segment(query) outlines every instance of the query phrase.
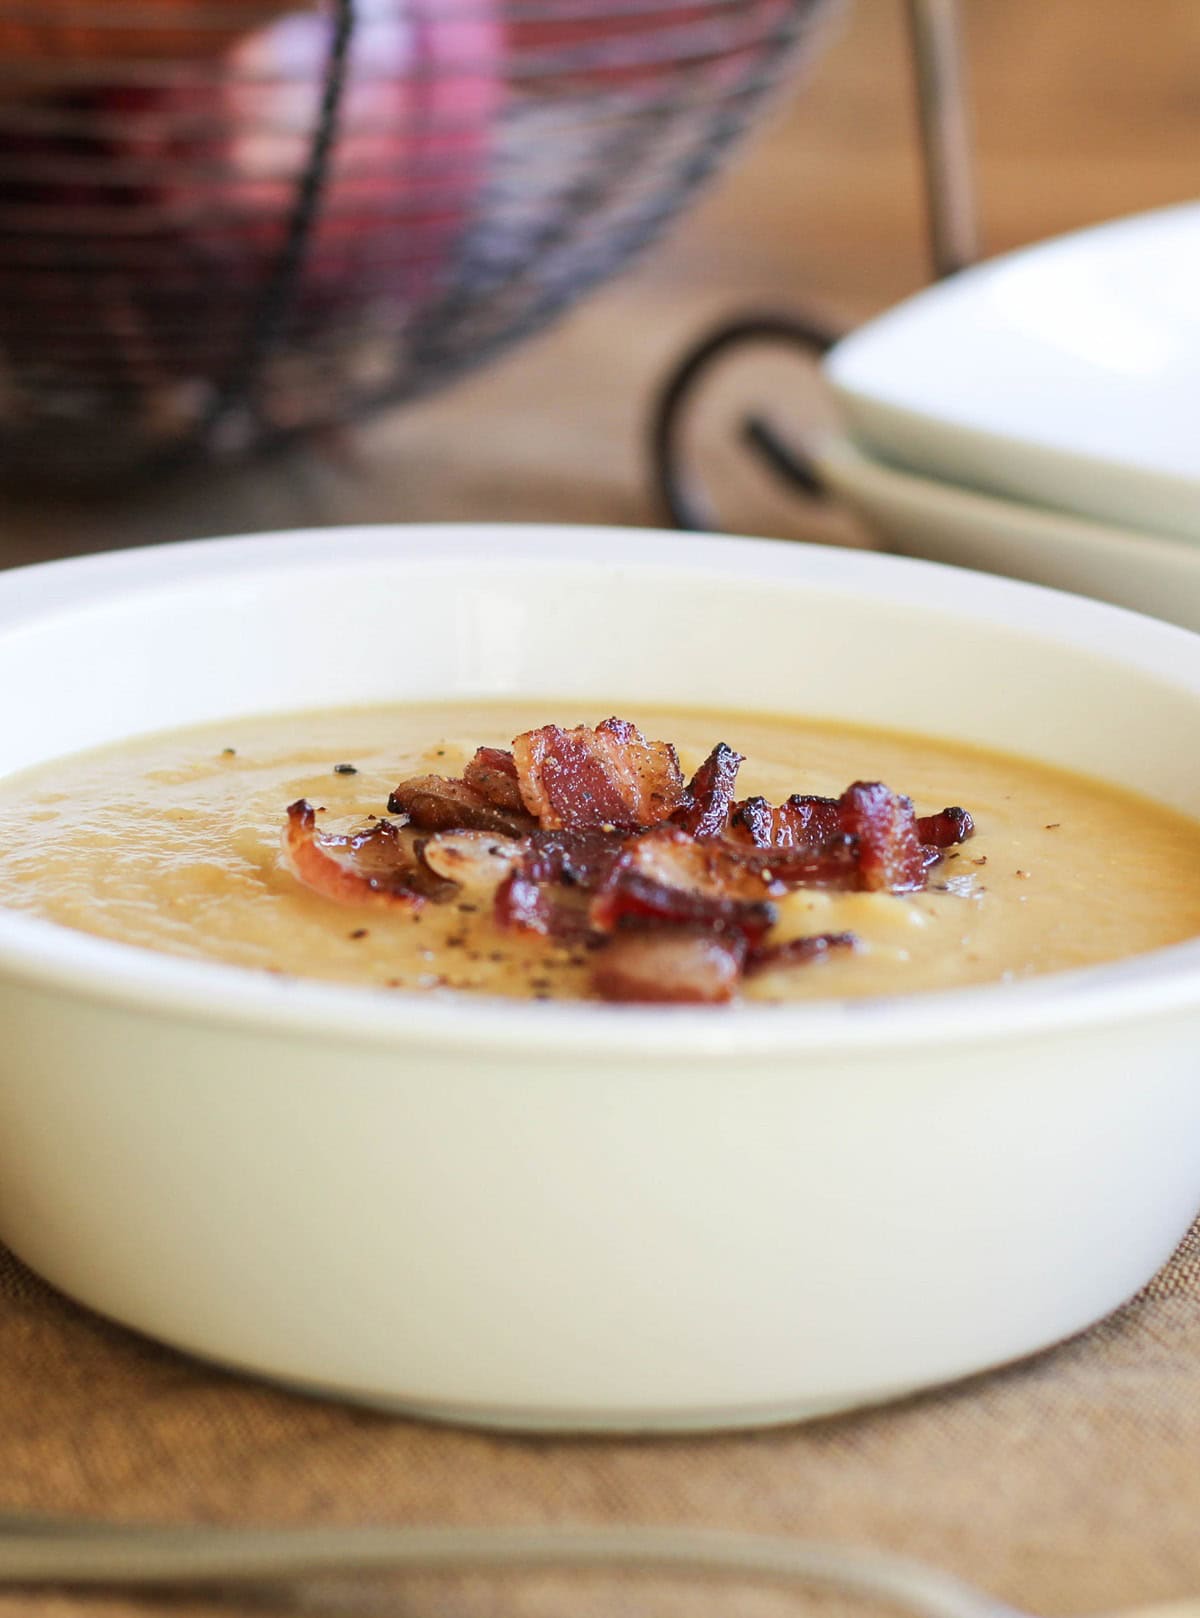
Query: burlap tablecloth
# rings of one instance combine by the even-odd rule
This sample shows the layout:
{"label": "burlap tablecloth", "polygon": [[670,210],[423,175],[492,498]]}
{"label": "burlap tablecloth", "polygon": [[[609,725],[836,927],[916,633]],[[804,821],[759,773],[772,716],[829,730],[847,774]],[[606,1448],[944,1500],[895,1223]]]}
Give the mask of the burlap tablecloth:
{"label": "burlap tablecloth", "polygon": [[[653,1438],[524,1438],[448,1429],[296,1396],[214,1370],[105,1322],[61,1297],[0,1250],[0,1507],[183,1521],[470,1523],[687,1523],[871,1544],[930,1559],[1013,1602],[1046,1614],[1076,1613],[1200,1592],[1200,1222],[1164,1271],[1120,1312],[1080,1337],[1018,1366],[893,1406],[803,1426],[732,1435]],[[554,1576],[528,1580],[336,1581],[258,1595],[158,1597],[15,1594],[0,1596],[0,1614],[132,1614],[396,1613],[444,1618],[611,1618],[624,1614],[782,1618],[783,1613],[865,1611],[860,1604],[806,1604],[776,1589]]]}

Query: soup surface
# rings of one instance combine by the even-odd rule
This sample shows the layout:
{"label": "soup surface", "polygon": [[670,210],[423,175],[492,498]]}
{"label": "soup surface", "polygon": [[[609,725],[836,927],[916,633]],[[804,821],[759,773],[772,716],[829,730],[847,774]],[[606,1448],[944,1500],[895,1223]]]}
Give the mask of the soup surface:
{"label": "soup surface", "polygon": [[[53,762],[0,783],[0,904],[133,945],[266,971],[403,990],[470,991],[517,997],[587,997],[595,994],[594,951],[581,941],[497,929],[490,893],[463,886],[442,902],[356,908],[304,887],[280,851],[286,806],[308,799],[321,832],[347,831],[387,812],[388,796],[402,779],[428,773],[456,777],[481,744],[507,749],[516,735],[546,723],[595,725],[599,717],[541,703],[428,704],[255,719],[161,735]],[[743,999],[762,1001],[892,994],[1010,979],[1141,953],[1200,933],[1200,824],[1109,787],[1018,759],[905,735],[754,715],[643,710],[630,715],[647,737],[674,741],[686,778],[721,739],[745,754],[736,792],[781,802],[795,792],[836,797],[854,780],[881,781],[913,799],[918,816],[963,804],[975,820],[974,836],[943,851],[918,892],[854,891],[802,886],[775,896],[768,945],[814,935],[853,935],[853,947],[825,949],[806,962],[764,966],[738,985]]]}

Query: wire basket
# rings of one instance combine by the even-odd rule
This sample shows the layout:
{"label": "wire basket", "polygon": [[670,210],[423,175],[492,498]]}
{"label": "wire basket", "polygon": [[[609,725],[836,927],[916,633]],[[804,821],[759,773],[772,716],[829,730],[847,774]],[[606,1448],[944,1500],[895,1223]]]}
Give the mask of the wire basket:
{"label": "wire basket", "polygon": [[192,455],[240,452],[442,386],[535,330],[647,244],[719,162],[769,90],[801,57],[829,0],[340,0],[302,7],[270,0],[0,0],[0,466],[7,476],[121,475]]}

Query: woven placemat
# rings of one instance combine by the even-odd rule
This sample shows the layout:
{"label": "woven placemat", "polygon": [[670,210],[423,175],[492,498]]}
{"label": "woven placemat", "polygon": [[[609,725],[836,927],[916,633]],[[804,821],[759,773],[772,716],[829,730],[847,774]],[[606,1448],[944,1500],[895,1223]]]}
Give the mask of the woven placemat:
{"label": "woven placemat", "polygon": [[[1200,1222],[1164,1270],[1123,1309],[1085,1334],[1021,1364],[887,1407],[799,1426],[719,1436],[639,1438],[524,1438],[445,1428],[298,1396],[212,1369],[109,1323],[66,1300],[0,1249],[0,1507],[182,1522],[618,1523],[705,1525],[866,1544],[929,1559],[1011,1602],[1048,1615],[1082,1613],[1200,1591]],[[252,1595],[135,1597],[16,1593],[0,1596],[0,1613],[118,1615],[161,1611],[183,1618],[221,1614],[394,1612],[457,1618],[615,1618],[619,1614],[759,1617],[869,1610],[828,1600],[811,1607],[776,1590],[559,1577],[337,1582]]]}

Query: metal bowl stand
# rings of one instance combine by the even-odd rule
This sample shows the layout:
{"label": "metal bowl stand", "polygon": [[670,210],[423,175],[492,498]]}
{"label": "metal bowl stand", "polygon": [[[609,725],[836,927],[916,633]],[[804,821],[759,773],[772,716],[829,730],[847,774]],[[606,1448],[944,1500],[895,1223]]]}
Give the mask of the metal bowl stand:
{"label": "metal bowl stand", "polygon": [[[916,98],[930,255],[934,279],[943,279],[972,263],[978,255],[978,234],[965,68],[958,0],[905,0]],[[801,312],[750,312],[730,318],[708,332],[686,353],[661,390],[654,406],[651,430],[652,469],[657,494],[673,526],[698,532],[721,526],[702,483],[689,471],[682,447],[682,424],[696,391],[715,363],[747,344],[777,343],[819,358],[844,334],[821,320]],[[774,474],[800,495],[818,499],[825,493],[818,473],[799,446],[783,437],[765,415],[756,412],[742,418],[742,442]]]}

